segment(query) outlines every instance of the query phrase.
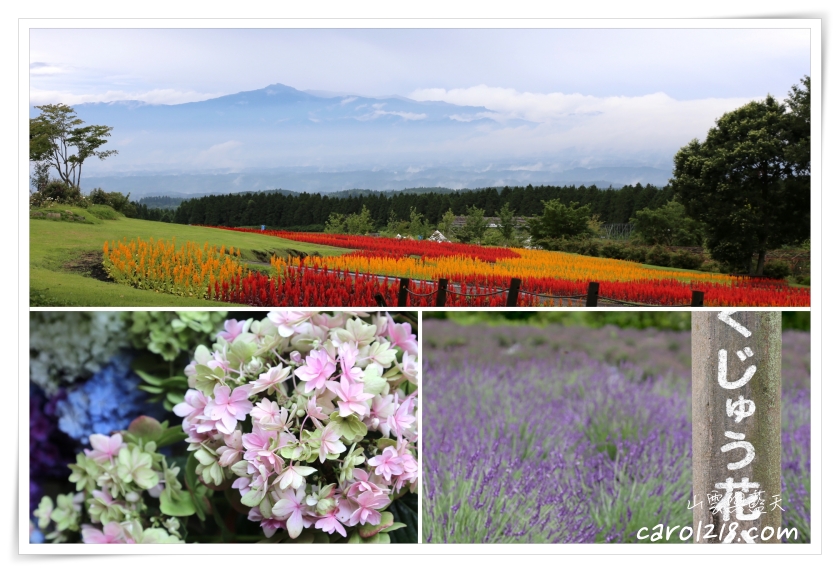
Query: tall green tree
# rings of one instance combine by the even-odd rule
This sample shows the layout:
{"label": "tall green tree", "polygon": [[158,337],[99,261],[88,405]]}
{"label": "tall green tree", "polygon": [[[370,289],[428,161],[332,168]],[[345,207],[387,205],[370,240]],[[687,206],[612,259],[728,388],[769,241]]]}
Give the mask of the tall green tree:
{"label": "tall green tree", "polygon": [[427,238],[430,233],[429,230],[429,226],[424,217],[413,205],[410,210],[409,221],[409,234],[414,238],[422,237],[423,238]]}
{"label": "tall green tree", "polygon": [[714,259],[751,274],[763,275],[766,251],[788,244],[799,243],[810,236],[810,79],[805,77],[801,85],[793,88],[788,99],[782,104],[769,95],[762,101],[754,101],[723,115],[709,131],[705,141],[693,140],[676,153],[674,174],[671,182],[688,215],[703,224],[708,248]]}
{"label": "tall green tree", "polygon": [[480,244],[484,237],[487,227],[484,209],[474,206],[467,208],[467,214],[465,222],[459,234],[459,239],[466,243],[475,242]]}
{"label": "tall green tree", "polygon": [[674,199],[658,209],[645,208],[636,212],[636,216],[631,218],[630,222],[634,224],[633,234],[638,237],[647,244],[656,245],[679,246],[694,246],[702,244],[702,232],[698,223],[686,215],[684,206]]}
{"label": "tall green tree", "polygon": [[324,232],[331,234],[343,234],[347,233],[346,216],[340,213],[332,212],[325,224]]}
{"label": "tall green tree", "polygon": [[35,107],[41,111],[38,117],[30,119],[30,159],[36,166],[46,164],[55,169],[62,181],[71,186],[78,188],[80,184],[83,162],[91,157],[95,157],[101,160],[118,153],[117,150],[100,150],[107,142],[106,138],[111,136],[111,127],[100,125],[84,125],[85,122],[77,117],[72,107],[62,104],[49,104]]}
{"label": "tall green tree", "polygon": [[499,219],[499,230],[506,243],[509,244],[513,238],[515,228],[514,219],[515,211],[510,208],[510,205],[507,201],[503,206],[500,211],[497,211],[496,215]]}
{"label": "tall green tree", "polygon": [[353,213],[347,216],[344,222],[347,234],[358,235],[366,235],[372,231],[374,227],[373,221],[370,210],[364,205],[359,213]]}
{"label": "tall green tree", "polygon": [[452,230],[455,219],[455,215],[450,207],[441,217],[441,220],[436,228],[448,239],[452,240]]}
{"label": "tall green tree", "polygon": [[546,239],[558,239],[574,237],[587,234],[589,229],[590,209],[589,205],[578,206],[577,202],[572,202],[567,205],[563,203],[558,199],[554,199],[547,201],[543,201],[543,214],[530,220],[529,225],[532,239],[536,242]]}

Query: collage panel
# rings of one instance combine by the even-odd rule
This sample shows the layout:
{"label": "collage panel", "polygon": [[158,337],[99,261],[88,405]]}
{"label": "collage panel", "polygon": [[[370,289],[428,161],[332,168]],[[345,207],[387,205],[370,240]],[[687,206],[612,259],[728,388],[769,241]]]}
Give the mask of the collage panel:
{"label": "collage panel", "polygon": [[[416,312],[275,311],[108,311],[34,312],[30,313],[29,454],[29,543],[139,544],[144,543],[418,543],[418,434],[419,374]],[[73,337],[56,338],[56,332],[73,332]]]}
{"label": "collage panel", "polygon": [[435,544],[744,543],[811,543],[811,448],[810,313],[769,311],[573,312],[428,312],[423,317],[423,446],[422,541]]}
{"label": "collage panel", "polygon": [[[361,28],[109,27],[22,27],[21,53],[29,52],[29,99],[21,95],[22,125],[28,120],[29,184],[21,292],[29,295],[28,320],[21,318],[20,358],[19,552],[36,554],[128,553],[334,555],[581,553],[722,553],[732,548],[688,546],[774,544],[778,553],[821,552],[820,508],[821,430],[820,328],[811,337],[812,236],[819,236],[819,177],[811,182],[811,149],[821,149],[820,20],[791,20],[727,27],[674,21],[672,26],[509,27]],[[811,109],[812,66],[817,104]]]}

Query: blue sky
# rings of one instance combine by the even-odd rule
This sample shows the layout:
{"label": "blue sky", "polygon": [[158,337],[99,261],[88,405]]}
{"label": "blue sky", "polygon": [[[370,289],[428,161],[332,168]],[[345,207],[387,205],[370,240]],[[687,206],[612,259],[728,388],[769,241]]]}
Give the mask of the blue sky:
{"label": "blue sky", "polygon": [[[33,105],[133,99],[166,104],[196,101],[280,83],[302,90],[318,90],[338,95],[396,96],[488,107],[499,120],[522,119],[532,123],[528,128],[490,130],[485,138],[472,140],[483,157],[504,154],[507,147],[558,154],[574,147],[583,164],[600,156],[631,157],[660,166],[694,136],[702,139],[717,117],[749,100],[770,94],[783,99],[792,85],[810,71],[810,38],[808,29],[542,29],[538,30],[494,29],[334,29],[328,30],[208,29],[34,29],[30,31],[30,100]],[[112,167],[132,161],[122,150],[119,161],[109,161]],[[226,144],[221,141],[207,141],[208,146]]]}

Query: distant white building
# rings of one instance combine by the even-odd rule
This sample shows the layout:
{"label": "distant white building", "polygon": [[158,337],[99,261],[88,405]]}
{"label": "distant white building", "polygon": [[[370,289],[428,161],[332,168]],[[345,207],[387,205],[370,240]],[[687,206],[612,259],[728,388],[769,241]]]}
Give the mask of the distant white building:
{"label": "distant white building", "polygon": [[429,237],[428,240],[438,242],[438,243],[445,242],[450,242],[439,230],[435,230]]}

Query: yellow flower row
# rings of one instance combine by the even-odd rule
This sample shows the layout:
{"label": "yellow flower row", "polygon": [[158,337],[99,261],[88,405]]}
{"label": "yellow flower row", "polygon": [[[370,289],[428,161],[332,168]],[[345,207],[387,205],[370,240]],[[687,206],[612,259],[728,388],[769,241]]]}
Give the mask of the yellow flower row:
{"label": "yellow flower row", "polygon": [[[333,257],[310,257],[304,260],[307,266],[316,265],[380,275],[430,279],[463,275],[477,275],[526,278],[558,278],[572,280],[630,282],[644,280],[673,280],[688,281],[700,278],[705,282],[731,283],[732,276],[706,273],[702,275],[689,271],[650,269],[640,263],[557,252],[521,249],[512,249],[522,256],[516,258],[504,259],[491,263],[472,258],[458,256],[429,259],[373,257],[361,256],[352,253]],[[282,270],[283,260],[277,259],[272,261],[272,265],[278,272]]]}
{"label": "yellow flower row", "polygon": [[206,298],[208,286],[217,281],[230,281],[237,276],[241,278],[247,273],[247,267],[239,261],[240,253],[238,249],[212,246],[205,242],[203,248],[196,243],[186,242],[176,249],[175,239],[168,241],[151,239],[147,241],[139,239],[116,241],[103,245],[104,265],[110,277],[117,282],[139,288],[196,298]]}

